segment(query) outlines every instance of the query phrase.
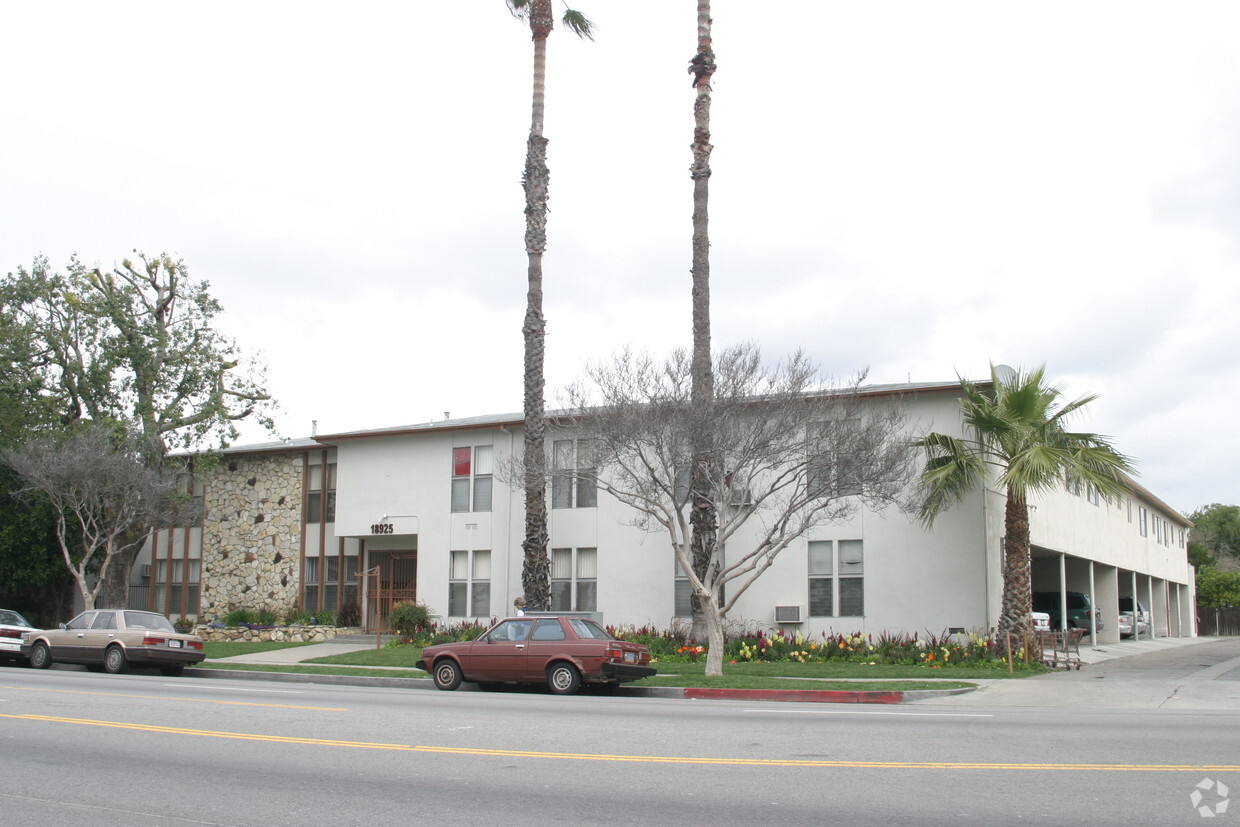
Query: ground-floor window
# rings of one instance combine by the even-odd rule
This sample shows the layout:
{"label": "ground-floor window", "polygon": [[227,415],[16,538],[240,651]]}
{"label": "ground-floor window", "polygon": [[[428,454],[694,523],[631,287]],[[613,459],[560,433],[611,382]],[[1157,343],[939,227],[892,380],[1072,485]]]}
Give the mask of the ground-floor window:
{"label": "ground-floor window", "polygon": [[550,611],[597,611],[597,548],[558,548],[551,551],[551,562],[550,585],[551,592]]}
{"label": "ground-floor window", "polygon": [[448,615],[455,617],[485,617],[491,615],[491,563],[489,550],[455,550],[451,552],[449,584]]}
{"label": "ground-floor window", "polygon": [[864,616],[864,581],[863,544],[861,540],[841,540],[837,541],[817,541],[809,543],[809,578],[808,582],[809,600],[809,615],[813,617]]}
{"label": "ground-floor window", "polygon": [[[674,617],[691,617],[693,613],[692,608],[692,586],[686,574],[680,565],[679,560],[675,559],[674,612]],[[721,585],[717,599],[717,604],[721,606],[726,600],[726,590]],[[719,566],[723,566],[722,551],[720,553]]]}
{"label": "ground-floor window", "polygon": [[153,610],[175,617],[196,616],[198,611],[201,573],[201,561],[197,559],[161,559],[156,561],[153,586],[154,596]]}
{"label": "ground-floor window", "polygon": [[358,557],[353,555],[343,557],[343,572],[341,568],[341,558],[337,555],[322,557],[307,557],[304,580],[305,600],[304,605],[308,611],[338,611],[341,606],[356,605],[358,601],[358,585],[357,581]]}

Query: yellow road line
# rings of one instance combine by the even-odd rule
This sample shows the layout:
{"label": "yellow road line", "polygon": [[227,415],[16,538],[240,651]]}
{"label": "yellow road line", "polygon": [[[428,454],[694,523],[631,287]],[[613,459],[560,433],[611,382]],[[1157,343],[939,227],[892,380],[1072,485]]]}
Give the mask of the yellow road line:
{"label": "yellow road line", "polygon": [[686,756],[625,755],[443,747],[322,739],[157,726],[153,725],[34,715],[8,715],[0,714],[0,718],[114,728],[147,732],[291,744],[507,758],[525,758],[692,765],[727,765],[828,768],[919,769],[968,769],[1036,771],[1173,772],[1240,772],[1240,765],[1214,764],[1181,765],[1177,764],[1085,764],[946,762],[718,758]]}
{"label": "yellow road line", "polygon": [[293,709],[316,711],[348,711],[348,708],[341,708],[280,704],[220,700],[193,698],[174,696],[150,696],[121,693],[92,692],[72,690],[34,688],[21,686],[0,686],[0,689],[47,693],[126,698],[152,700],[165,700],[224,705]]}

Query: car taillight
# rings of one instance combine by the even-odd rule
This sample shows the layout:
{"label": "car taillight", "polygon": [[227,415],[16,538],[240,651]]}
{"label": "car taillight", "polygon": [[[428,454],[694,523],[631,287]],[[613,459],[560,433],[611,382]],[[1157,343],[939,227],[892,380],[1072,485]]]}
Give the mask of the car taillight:
{"label": "car taillight", "polygon": [[0,629],[0,637],[15,638],[22,638],[25,634],[19,630],[11,629]]}
{"label": "car taillight", "polygon": [[622,649],[616,647],[606,649],[605,654],[608,659],[618,660],[622,660],[624,656]]}
{"label": "car taillight", "polygon": [[187,641],[186,643],[188,647],[197,650],[203,650],[203,643],[200,641]]}
{"label": "car taillight", "polygon": [[166,643],[166,639],[150,636],[145,636],[142,641],[142,646],[157,646]]}

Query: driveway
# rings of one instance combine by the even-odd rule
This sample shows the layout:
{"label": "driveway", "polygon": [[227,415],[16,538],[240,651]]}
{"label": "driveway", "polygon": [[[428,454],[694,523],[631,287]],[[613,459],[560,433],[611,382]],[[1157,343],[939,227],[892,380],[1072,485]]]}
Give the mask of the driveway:
{"label": "driveway", "polygon": [[1082,668],[1023,679],[991,681],[970,694],[923,700],[918,704],[1020,707],[1092,707],[1144,709],[1221,710],[1234,711],[1240,708],[1240,637],[1221,638],[1161,639],[1081,648]]}

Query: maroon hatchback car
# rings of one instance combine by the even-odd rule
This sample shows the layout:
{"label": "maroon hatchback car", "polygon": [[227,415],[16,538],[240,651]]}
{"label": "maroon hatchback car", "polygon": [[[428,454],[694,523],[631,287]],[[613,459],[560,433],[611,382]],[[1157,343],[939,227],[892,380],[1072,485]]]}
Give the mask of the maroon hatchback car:
{"label": "maroon hatchback car", "polygon": [[650,650],[642,645],[614,639],[594,620],[577,616],[523,616],[503,619],[476,640],[428,646],[423,651],[417,666],[431,674],[437,689],[454,690],[464,681],[476,682],[483,686],[507,682],[546,684],[554,694],[573,694],[585,683],[612,686],[654,675],[658,671],[650,665]]}

